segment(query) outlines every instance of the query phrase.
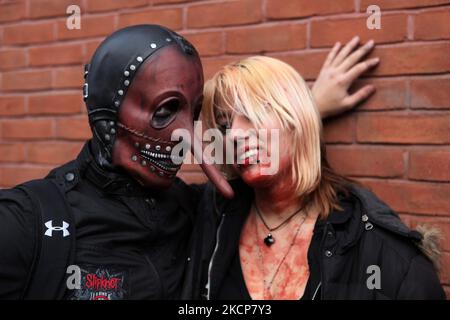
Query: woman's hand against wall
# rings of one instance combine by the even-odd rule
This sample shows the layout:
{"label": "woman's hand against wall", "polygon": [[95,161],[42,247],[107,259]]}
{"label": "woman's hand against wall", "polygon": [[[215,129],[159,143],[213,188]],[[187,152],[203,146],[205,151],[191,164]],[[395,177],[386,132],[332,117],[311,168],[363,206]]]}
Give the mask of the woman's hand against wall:
{"label": "woman's hand against wall", "polygon": [[374,47],[374,41],[372,40],[355,50],[359,43],[359,37],[355,37],[342,48],[340,42],[336,43],[328,55],[323,65],[319,75],[312,88],[312,92],[321,115],[324,118],[345,112],[370,96],[375,90],[374,85],[367,85],[352,94],[349,93],[349,88],[364,72],[378,64],[380,58],[373,58],[362,61],[360,60],[369,53]]}

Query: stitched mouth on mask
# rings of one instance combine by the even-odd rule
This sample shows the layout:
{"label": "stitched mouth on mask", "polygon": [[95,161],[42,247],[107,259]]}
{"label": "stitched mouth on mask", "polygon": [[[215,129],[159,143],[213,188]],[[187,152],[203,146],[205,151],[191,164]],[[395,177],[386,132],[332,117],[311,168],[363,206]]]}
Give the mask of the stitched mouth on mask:
{"label": "stitched mouth on mask", "polygon": [[182,158],[183,157],[173,156],[170,154],[154,152],[147,150],[140,150],[141,157],[148,161],[152,165],[159,169],[167,172],[172,174],[177,172],[181,168],[181,163],[179,164],[174,163],[172,160],[173,159],[181,162]]}

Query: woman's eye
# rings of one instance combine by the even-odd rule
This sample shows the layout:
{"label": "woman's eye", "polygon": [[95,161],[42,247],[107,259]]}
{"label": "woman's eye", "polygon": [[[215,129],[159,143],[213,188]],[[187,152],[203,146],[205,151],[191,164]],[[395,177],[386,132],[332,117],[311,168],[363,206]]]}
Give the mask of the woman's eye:
{"label": "woman's eye", "polygon": [[151,122],[152,126],[156,128],[161,128],[167,126],[175,117],[175,116],[179,109],[180,105],[180,101],[177,99],[172,99],[165,102],[160,106],[157,109],[154,113]]}

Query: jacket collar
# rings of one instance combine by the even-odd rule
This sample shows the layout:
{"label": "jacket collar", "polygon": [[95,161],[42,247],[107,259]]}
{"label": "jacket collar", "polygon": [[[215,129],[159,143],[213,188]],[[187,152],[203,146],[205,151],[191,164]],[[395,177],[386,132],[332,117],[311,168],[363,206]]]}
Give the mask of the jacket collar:
{"label": "jacket collar", "polygon": [[350,185],[350,191],[353,196],[356,197],[361,204],[361,215],[367,215],[368,219],[376,225],[401,236],[407,237],[417,241],[422,240],[422,235],[418,232],[409,228],[404,224],[396,213],[373,193],[369,189],[352,184],[354,185]]}
{"label": "jacket collar", "polygon": [[[353,184],[348,184],[349,195],[339,194],[338,196],[339,202],[343,210],[333,210],[326,219],[317,220],[314,232],[319,232],[326,225],[331,226],[331,228],[344,230],[342,237],[339,242],[340,251],[344,251],[356,244],[365,230],[367,223],[372,224],[404,237],[417,241],[421,240],[422,236],[419,232],[409,229],[401,220],[398,215],[374,194],[366,188]],[[254,196],[252,188],[248,186],[240,179],[229,181],[236,195],[232,202],[218,195],[216,203],[218,212],[225,212],[229,215],[237,214],[246,217],[249,211]]]}
{"label": "jacket collar", "polygon": [[[235,198],[231,201],[222,197],[223,196],[218,195],[216,201],[217,208],[220,213],[225,211],[230,214],[240,214],[240,215],[248,213],[254,197],[254,194],[252,188],[245,184],[242,179],[236,179],[228,181],[235,192]],[[339,195],[339,201],[344,210],[342,211],[337,211],[333,210],[328,217],[323,223],[336,224],[344,224],[350,219],[353,214],[353,208],[351,200],[347,198],[343,195]]]}
{"label": "jacket collar", "polygon": [[90,145],[91,141],[86,142],[76,160],[81,175],[95,185],[105,193],[128,196],[148,195],[155,192],[155,191],[141,186],[133,179],[126,174],[107,170],[101,167],[95,160]]}

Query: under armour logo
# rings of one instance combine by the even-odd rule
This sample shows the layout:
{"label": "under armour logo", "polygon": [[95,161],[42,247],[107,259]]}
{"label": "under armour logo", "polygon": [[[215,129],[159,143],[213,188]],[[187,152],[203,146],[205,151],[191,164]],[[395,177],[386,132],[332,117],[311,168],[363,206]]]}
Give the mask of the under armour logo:
{"label": "under armour logo", "polygon": [[69,225],[70,224],[64,221],[63,222],[63,226],[57,226],[53,227],[52,220],[45,222],[45,227],[46,225],[47,229],[45,233],[46,236],[52,237],[53,231],[63,231],[63,237],[69,236],[70,234],[68,230]]}

